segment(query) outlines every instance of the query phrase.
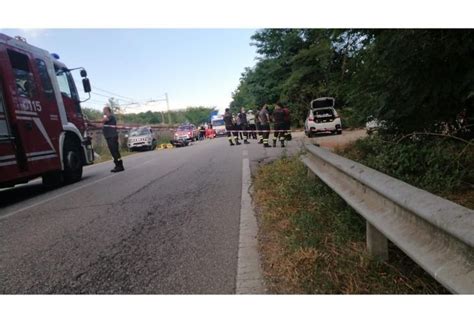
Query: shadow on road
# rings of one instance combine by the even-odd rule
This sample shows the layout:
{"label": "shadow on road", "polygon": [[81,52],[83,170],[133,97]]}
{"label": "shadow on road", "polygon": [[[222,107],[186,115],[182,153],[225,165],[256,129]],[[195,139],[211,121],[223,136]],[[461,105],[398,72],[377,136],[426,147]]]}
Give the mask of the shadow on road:
{"label": "shadow on road", "polygon": [[[42,184],[41,180],[39,181],[33,181],[29,183],[25,184],[18,185],[12,188],[0,189],[0,209],[14,204],[23,202],[27,200],[47,193],[51,191],[58,190],[62,188],[74,185],[75,184],[56,186],[58,187],[49,187]],[[84,175],[79,183],[82,183],[86,180],[95,177],[90,175]]]}
{"label": "shadow on road", "polygon": [[16,187],[12,188],[5,189],[0,191],[0,208],[6,207],[16,203],[18,203],[29,199],[46,193],[56,188],[50,188],[43,185],[40,181],[39,183],[21,185]]}

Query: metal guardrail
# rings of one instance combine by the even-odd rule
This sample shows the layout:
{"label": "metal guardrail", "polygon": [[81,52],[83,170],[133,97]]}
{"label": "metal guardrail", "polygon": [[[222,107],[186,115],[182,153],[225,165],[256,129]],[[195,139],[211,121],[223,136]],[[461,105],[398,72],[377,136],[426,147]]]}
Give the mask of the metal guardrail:
{"label": "metal guardrail", "polygon": [[388,259],[388,239],[397,246],[451,292],[463,294],[474,294],[474,211],[415,187],[360,164],[313,145],[305,144],[307,154],[300,157],[308,169],[308,176],[317,176],[339,195],[367,221],[367,246],[370,254],[381,259]]}

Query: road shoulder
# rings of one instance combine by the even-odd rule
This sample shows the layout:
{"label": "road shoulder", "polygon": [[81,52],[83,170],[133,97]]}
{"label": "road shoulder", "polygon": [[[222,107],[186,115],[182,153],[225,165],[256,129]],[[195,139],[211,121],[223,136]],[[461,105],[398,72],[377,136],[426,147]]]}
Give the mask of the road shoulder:
{"label": "road shoulder", "polygon": [[251,185],[251,179],[248,152],[244,149],[242,164],[242,190],[241,201],[240,226],[238,260],[238,264],[236,282],[236,294],[265,294],[265,289],[261,266],[259,253],[257,236],[258,230],[257,220],[254,212],[250,193]]}

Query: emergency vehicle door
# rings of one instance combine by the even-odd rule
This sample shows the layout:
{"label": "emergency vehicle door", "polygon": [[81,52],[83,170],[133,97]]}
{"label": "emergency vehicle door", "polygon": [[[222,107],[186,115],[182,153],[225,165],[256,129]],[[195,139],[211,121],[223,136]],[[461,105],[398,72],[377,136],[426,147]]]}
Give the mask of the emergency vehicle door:
{"label": "emergency vehicle door", "polygon": [[44,124],[45,116],[45,112],[41,104],[38,83],[34,76],[32,66],[32,61],[27,55],[15,50],[7,49],[10,62],[16,87],[14,95],[16,103],[15,107],[15,111],[17,123],[17,135],[21,138],[21,142],[24,149],[30,170],[34,171],[36,170],[31,168],[30,162],[41,161],[42,170],[46,170],[43,167],[49,164],[51,168],[56,168],[58,154],[57,150],[54,146],[47,129]]}
{"label": "emergency vehicle door", "polygon": [[78,93],[72,76],[69,70],[60,67],[55,64],[55,68],[56,74],[57,79],[61,93],[68,121],[73,122],[83,135],[85,129],[85,123],[80,104],[80,98]]}
{"label": "emergency vehicle door", "polygon": [[3,87],[4,86],[2,78],[0,78],[0,173],[2,173],[2,178],[8,176],[7,174],[13,173],[12,180],[17,171],[17,159],[15,153],[14,137],[13,137],[10,125],[8,113],[4,96]]}

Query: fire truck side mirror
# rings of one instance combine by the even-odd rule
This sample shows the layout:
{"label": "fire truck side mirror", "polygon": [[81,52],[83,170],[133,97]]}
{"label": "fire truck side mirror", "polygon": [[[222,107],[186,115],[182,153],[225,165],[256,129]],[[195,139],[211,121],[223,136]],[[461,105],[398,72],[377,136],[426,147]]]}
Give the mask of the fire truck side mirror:
{"label": "fire truck side mirror", "polygon": [[81,69],[80,74],[80,76],[84,78],[87,77],[87,73],[85,69]]}
{"label": "fire truck side mirror", "polygon": [[91,91],[91,86],[90,82],[88,78],[84,77],[82,80],[84,92],[86,93],[90,93]]}

